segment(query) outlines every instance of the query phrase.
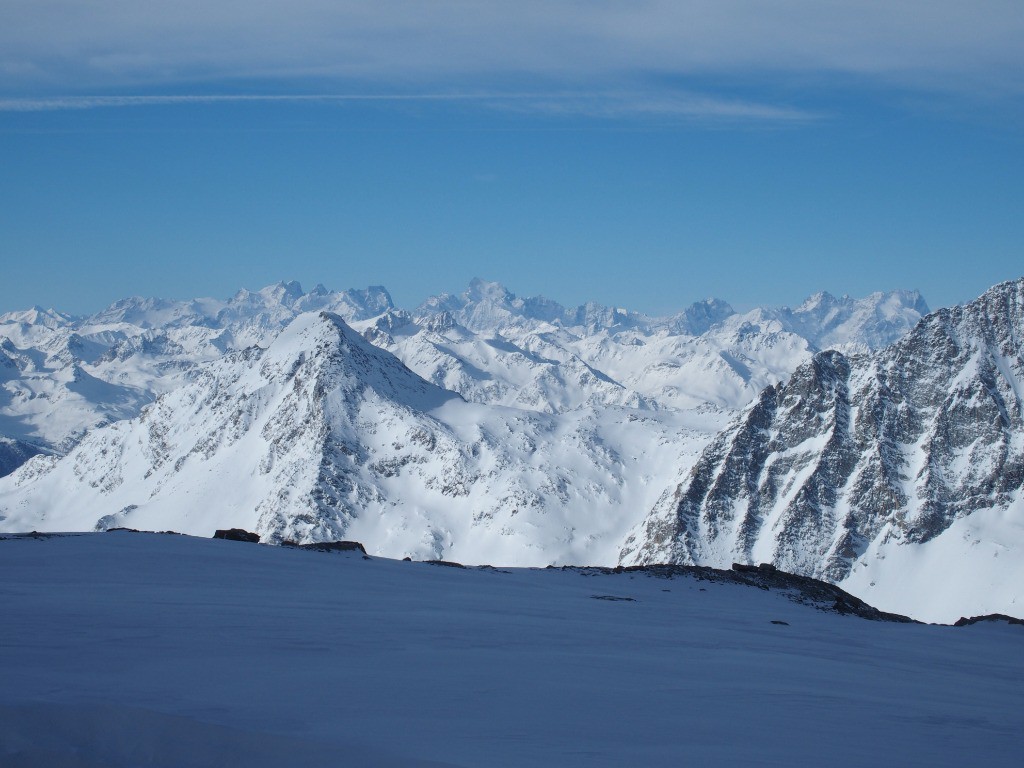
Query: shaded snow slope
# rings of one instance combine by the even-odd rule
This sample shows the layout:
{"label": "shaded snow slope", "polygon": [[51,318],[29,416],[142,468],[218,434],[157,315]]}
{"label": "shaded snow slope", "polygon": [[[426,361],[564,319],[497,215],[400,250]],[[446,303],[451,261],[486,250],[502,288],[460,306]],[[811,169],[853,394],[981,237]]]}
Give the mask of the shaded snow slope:
{"label": "shaded snow slope", "polygon": [[963,628],[884,623],[817,610],[755,587],[629,574],[466,569],[163,535],[108,533],[72,537],[0,539],[0,583],[5,600],[0,665],[0,764],[15,766],[281,766],[450,766],[490,768],[716,765],[956,765],[1017,766],[1024,727],[1024,672],[1020,651],[1023,627],[985,623]]}

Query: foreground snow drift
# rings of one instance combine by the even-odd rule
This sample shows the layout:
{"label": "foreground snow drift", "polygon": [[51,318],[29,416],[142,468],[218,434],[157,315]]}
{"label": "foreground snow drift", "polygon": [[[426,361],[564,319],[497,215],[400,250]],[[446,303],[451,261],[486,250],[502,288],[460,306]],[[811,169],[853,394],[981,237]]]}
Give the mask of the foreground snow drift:
{"label": "foreground snow drift", "polygon": [[7,765],[189,765],[558,766],[721,764],[781,765],[950,764],[1018,765],[1024,721],[1024,628],[991,623],[962,628],[886,623],[823,612],[753,587],[624,573],[468,569],[165,535],[118,533],[0,540],[0,583],[5,613],[0,629],[0,763]]}

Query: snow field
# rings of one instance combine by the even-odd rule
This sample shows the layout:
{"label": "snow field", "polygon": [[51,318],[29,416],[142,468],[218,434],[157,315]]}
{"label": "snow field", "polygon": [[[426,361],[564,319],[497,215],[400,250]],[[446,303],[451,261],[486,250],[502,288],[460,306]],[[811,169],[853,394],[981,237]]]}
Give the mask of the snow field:
{"label": "snow field", "polygon": [[169,535],[114,533],[0,540],[0,590],[5,612],[0,628],[0,763],[13,766],[244,765],[494,766],[861,765],[1018,765],[1024,727],[1024,628],[997,624],[961,628],[881,623],[819,611],[757,588],[676,578],[550,570],[467,569]]}

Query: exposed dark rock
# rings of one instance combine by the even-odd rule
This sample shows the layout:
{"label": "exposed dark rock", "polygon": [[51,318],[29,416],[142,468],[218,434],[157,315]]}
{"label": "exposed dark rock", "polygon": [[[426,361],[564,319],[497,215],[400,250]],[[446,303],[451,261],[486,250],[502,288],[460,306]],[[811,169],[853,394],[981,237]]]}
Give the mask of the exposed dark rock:
{"label": "exposed dark rock", "polygon": [[559,570],[576,572],[585,576],[621,574],[626,575],[644,575],[657,578],[670,578],[685,577],[715,583],[740,584],[783,593],[794,602],[811,606],[823,611],[852,615],[871,620],[905,623],[920,623],[906,616],[881,611],[830,583],[813,578],[790,573],[772,567],[741,566],[740,570],[724,570],[711,567],[673,564],[653,564],[636,566],[596,567],[561,566]]}
{"label": "exposed dark rock", "polygon": [[995,623],[1002,622],[1013,625],[1024,625],[1024,620],[1006,615],[997,613],[985,615],[970,617],[971,618],[963,617],[957,620],[953,626],[962,627],[980,623]]}
{"label": "exposed dark rock", "polygon": [[732,563],[731,569],[734,571],[748,573],[756,573],[760,572],[765,573],[769,573],[777,571],[776,567],[768,563],[762,563],[756,566],[738,563]]}
{"label": "exposed dark rock", "polygon": [[781,620],[771,620],[770,624],[776,625],[789,626],[789,622],[788,622]]}
{"label": "exposed dark rock", "polygon": [[242,529],[234,528],[226,530],[217,530],[212,538],[253,543],[259,543],[260,537],[258,534],[246,531]]}
{"label": "exposed dark rock", "polygon": [[19,533],[7,534],[2,537],[5,539],[27,539],[42,540],[64,535],[64,534],[47,533],[36,531],[31,531],[26,533]]}
{"label": "exposed dark rock", "polygon": [[433,560],[427,560],[423,562],[435,565],[445,566],[459,568],[467,568],[463,564],[452,561],[440,560],[435,559]]}
{"label": "exposed dark rock", "polygon": [[511,573],[511,571],[498,568],[487,564],[475,566],[475,569],[485,571],[496,573],[507,574]]}
{"label": "exposed dark rock", "polygon": [[629,597],[624,597],[609,595],[591,595],[591,598],[594,599],[607,601],[626,602],[636,602],[635,598]]}
{"label": "exposed dark rock", "polygon": [[343,541],[319,542],[298,545],[294,545],[298,548],[312,551],[331,552],[358,551],[365,555],[367,554],[363,545],[358,541]]}

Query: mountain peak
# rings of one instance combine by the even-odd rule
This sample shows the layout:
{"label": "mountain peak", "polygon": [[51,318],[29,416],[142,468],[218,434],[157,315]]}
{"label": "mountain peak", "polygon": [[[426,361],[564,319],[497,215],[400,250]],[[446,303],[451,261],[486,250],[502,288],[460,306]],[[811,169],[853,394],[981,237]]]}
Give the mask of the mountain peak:
{"label": "mountain peak", "polygon": [[732,306],[723,300],[711,296],[701,301],[696,302],[671,318],[669,327],[676,333],[684,333],[695,336],[699,336],[728,317],[736,314]]}
{"label": "mountain peak", "polygon": [[16,311],[0,314],[0,323],[14,322],[42,326],[53,329],[71,324],[75,319],[71,316],[52,309],[45,309],[39,305],[33,305],[29,310]]}
{"label": "mountain peak", "polygon": [[292,281],[280,281],[272,285],[264,287],[258,293],[266,298],[285,305],[292,305],[305,295],[298,281],[290,280]]}
{"label": "mountain peak", "polygon": [[849,296],[844,296],[843,299],[838,299],[833,295],[827,291],[819,291],[806,298],[802,304],[794,311],[803,313],[812,312],[833,307],[837,304],[850,301]]}
{"label": "mountain peak", "polygon": [[393,355],[369,343],[339,315],[328,311],[303,313],[289,323],[266,349],[260,369],[263,374],[274,378],[294,376],[298,370],[305,370],[307,375],[325,376],[339,386],[338,382],[348,382],[342,386],[348,389],[372,389],[387,398],[416,409],[427,410],[459,395],[439,388],[418,376]]}
{"label": "mountain peak", "polygon": [[470,282],[464,296],[468,301],[477,302],[485,301],[505,303],[515,299],[515,295],[506,289],[501,283],[493,281],[487,281],[475,276]]}

